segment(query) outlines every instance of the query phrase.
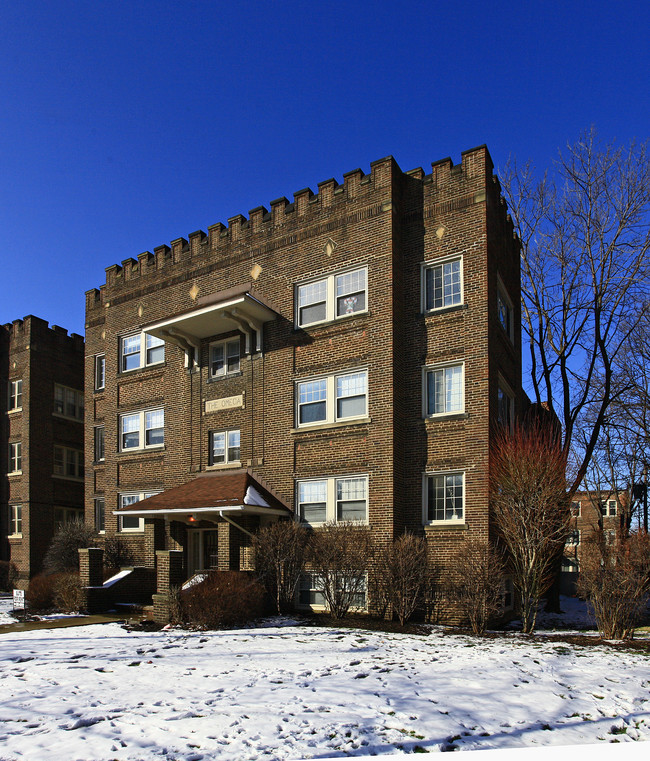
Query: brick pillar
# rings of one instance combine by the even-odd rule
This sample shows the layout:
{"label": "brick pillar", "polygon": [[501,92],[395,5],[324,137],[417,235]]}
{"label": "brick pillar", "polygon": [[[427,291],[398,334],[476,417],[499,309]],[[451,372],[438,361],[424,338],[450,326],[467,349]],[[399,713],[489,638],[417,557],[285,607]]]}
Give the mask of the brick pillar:
{"label": "brick pillar", "polygon": [[80,575],[80,579],[82,586],[99,587],[103,585],[103,557],[104,551],[100,548],[88,548],[84,549],[79,549]]}
{"label": "brick pillar", "polygon": [[231,550],[230,546],[232,525],[222,520],[217,523],[218,535],[218,545],[217,549],[218,555],[218,571],[226,571],[231,569]]}
{"label": "brick pillar", "polygon": [[165,624],[170,621],[170,588],[178,587],[184,582],[183,555],[182,550],[157,550],[156,555],[156,582],[157,592],[153,595],[154,613],[154,621]]}

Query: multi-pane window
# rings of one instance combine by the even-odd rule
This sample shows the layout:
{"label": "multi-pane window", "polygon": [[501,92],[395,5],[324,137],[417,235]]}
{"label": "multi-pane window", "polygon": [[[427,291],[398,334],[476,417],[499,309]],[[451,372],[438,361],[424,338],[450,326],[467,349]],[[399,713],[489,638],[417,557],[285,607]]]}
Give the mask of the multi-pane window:
{"label": "multi-pane window", "polygon": [[99,497],[94,499],[94,518],[95,530],[99,533],[105,532],[105,497]]}
{"label": "multi-pane window", "polygon": [[425,414],[429,416],[462,412],[464,408],[464,373],[462,364],[437,368],[425,368]]}
{"label": "multi-pane window", "polygon": [[499,285],[497,289],[497,315],[499,322],[511,341],[514,339],[513,312],[512,304],[504,289]]}
{"label": "multi-pane window", "polygon": [[11,504],[9,507],[9,531],[12,536],[22,536],[22,505],[18,504]]}
{"label": "multi-pane window", "polygon": [[[325,580],[317,573],[312,571],[302,572],[299,583],[298,598],[298,603],[299,607],[324,608],[328,605],[324,593]],[[358,578],[359,585],[357,591],[352,595],[351,608],[356,609],[365,610],[366,606],[367,590],[367,576],[364,572],[358,571]]]}
{"label": "multi-pane window", "polygon": [[9,472],[13,473],[22,472],[22,443],[20,441],[9,443]]}
{"label": "multi-pane window", "polygon": [[53,469],[54,475],[72,478],[83,478],[84,474],[84,457],[82,451],[67,447],[61,446],[54,446],[54,462]]}
{"label": "multi-pane window", "polygon": [[94,390],[103,390],[105,387],[105,354],[96,355],[94,359]]}
{"label": "multi-pane window", "polygon": [[240,339],[237,337],[223,342],[215,343],[210,345],[210,377],[216,378],[240,372]]}
{"label": "multi-pane window", "polygon": [[561,568],[562,572],[567,573],[578,573],[579,567],[577,559],[574,558],[562,557]]}
{"label": "multi-pane window", "polygon": [[614,499],[604,501],[600,505],[600,512],[603,517],[613,517],[617,515],[617,501]]}
{"label": "multi-pane window", "polygon": [[367,268],[360,268],[345,273],[333,274],[316,281],[297,286],[296,293],[296,321],[298,325],[305,326],[333,320],[367,310]]}
{"label": "multi-pane window", "polygon": [[462,258],[458,257],[450,260],[423,266],[423,311],[429,311],[462,304],[463,294],[462,267]]}
{"label": "multi-pane window", "polygon": [[364,476],[336,477],[301,481],[297,481],[297,511],[302,521],[312,525],[336,521],[368,522],[368,476]]}
{"label": "multi-pane window", "polygon": [[464,517],[464,473],[452,473],[428,475],[425,477],[424,516],[425,523],[430,523],[448,521],[462,521]]}
{"label": "multi-pane window", "polygon": [[[132,515],[124,514],[119,516],[118,529],[122,532],[144,531],[144,518],[137,515]],[[129,506],[149,497],[153,496],[160,492],[152,491],[153,492],[124,493],[119,495],[119,507],[122,508]]]}
{"label": "multi-pane window", "polygon": [[497,418],[499,423],[506,428],[512,428],[514,416],[514,399],[508,389],[500,382],[497,389]]}
{"label": "multi-pane window", "polygon": [[95,462],[100,462],[105,460],[105,426],[94,426],[94,458]]}
{"label": "multi-pane window", "polygon": [[84,415],[84,394],[80,391],[61,385],[55,383],[54,390],[54,412],[57,414],[83,421]]}
{"label": "multi-pane window", "polygon": [[151,365],[162,363],[165,358],[165,344],[163,340],[151,335],[144,333],[140,333],[132,335],[125,336],[120,339],[120,368],[122,372],[126,372],[130,371]]}
{"label": "multi-pane window", "polygon": [[22,407],[22,379],[20,379],[9,382],[9,392],[8,407],[9,411],[16,410],[20,410]]}
{"label": "multi-pane window", "polygon": [[83,510],[75,508],[63,507],[54,507],[54,526],[56,530],[69,523],[75,522],[79,523],[83,522]]}
{"label": "multi-pane window", "polygon": [[567,536],[565,544],[568,546],[576,546],[580,544],[580,532],[577,528],[573,530],[571,530]]}
{"label": "multi-pane window", "polygon": [[239,462],[240,458],[240,430],[231,430],[229,431],[214,431],[210,432],[210,449],[209,464],[213,465]]}
{"label": "multi-pane window", "polygon": [[576,518],[581,516],[581,502],[579,501],[572,501],[571,504],[571,513],[572,517],[576,517]]}
{"label": "multi-pane window", "polygon": [[164,409],[154,409],[120,415],[120,450],[124,451],[157,447],[164,445]]}
{"label": "multi-pane window", "polygon": [[302,426],[346,421],[367,416],[368,399],[367,378],[368,374],[366,370],[297,382],[297,425]]}

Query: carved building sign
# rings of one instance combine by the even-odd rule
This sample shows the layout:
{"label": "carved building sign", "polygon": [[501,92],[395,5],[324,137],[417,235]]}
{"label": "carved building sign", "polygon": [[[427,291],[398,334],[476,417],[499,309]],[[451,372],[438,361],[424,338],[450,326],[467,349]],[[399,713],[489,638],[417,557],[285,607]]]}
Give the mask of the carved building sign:
{"label": "carved building sign", "polygon": [[244,408],[244,394],[239,394],[241,395],[206,401],[205,404],[205,412],[208,413],[214,412],[222,410]]}

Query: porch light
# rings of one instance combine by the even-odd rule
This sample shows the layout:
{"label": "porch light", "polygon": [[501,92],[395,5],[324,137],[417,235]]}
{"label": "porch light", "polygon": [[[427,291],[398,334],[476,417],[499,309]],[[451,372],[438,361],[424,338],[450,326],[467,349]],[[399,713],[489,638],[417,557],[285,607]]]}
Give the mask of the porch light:
{"label": "porch light", "polygon": [[196,522],[196,519],[194,515],[192,513],[188,518],[188,522]]}

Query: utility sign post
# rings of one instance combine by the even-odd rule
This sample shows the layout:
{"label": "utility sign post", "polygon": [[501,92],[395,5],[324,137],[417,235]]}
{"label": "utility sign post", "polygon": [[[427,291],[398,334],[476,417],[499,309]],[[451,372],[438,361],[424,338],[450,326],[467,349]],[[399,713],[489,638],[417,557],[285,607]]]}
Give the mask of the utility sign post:
{"label": "utility sign post", "polygon": [[13,608],[14,612],[19,610],[25,612],[25,590],[13,589]]}

